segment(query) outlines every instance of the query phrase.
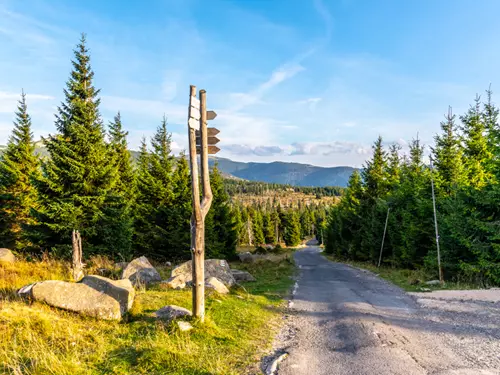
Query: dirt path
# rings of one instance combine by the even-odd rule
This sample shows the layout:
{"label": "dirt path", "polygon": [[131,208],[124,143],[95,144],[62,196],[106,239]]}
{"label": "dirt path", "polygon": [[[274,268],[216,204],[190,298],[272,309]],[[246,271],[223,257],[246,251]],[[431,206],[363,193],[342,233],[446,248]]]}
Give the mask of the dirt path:
{"label": "dirt path", "polygon": [[[317,247],[309,247],[295,254],[295,259],[300,270],[300,275],[291,305],[291,314],[277,344],[290,354],[281,364],[278,371],[279,375],[389,374],[393,375],[434,374],[475,375],[500,374],[500,302],[473,303],[451,302],[440,303],[428,295],[410,295],[370,273],[326,260]],[[449,309],[454,303],[464,307],[467,311]],[[440,306],[426,306],[425,302],[432,304]]]}

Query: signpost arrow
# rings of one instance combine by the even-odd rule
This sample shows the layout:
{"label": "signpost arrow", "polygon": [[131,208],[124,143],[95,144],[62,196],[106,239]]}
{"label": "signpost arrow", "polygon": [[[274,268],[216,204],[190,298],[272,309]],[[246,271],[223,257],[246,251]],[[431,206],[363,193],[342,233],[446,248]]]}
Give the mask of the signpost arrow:
{"label": "signpost arrow", "polygon": [[[215,136],[221,132],[216,128],[207,128],[207,136],[210,137]],[[200,134],[199,130],[196,130],[196,137],[199,138],[200,136]]]}
{"label": "signpost arrow", "polygon": [[[214,136],[209,136],[208,138],[207,136],[208,144],[209,145],[214,145],[220,142],[220,141],[221,140]],[[198,135],[196,141],[197,141],[197,145],[200,145],[201,143],[201,139]]]}
{"label": "signpost arrow", "polygon": [[217,117],[217,113],[215,111],[211,110],[209,111],[207,111],[207,120],[212,120],[216,118]]}
{"label": "signpost arrow", "polygon": [[[208,154],[215,154],[219,152],[220,150],[217,146],[211,145],[209,145],[208,148]],[[201,152],[201,148],[198,144],[197,147],[197,154],[200,154]]]}

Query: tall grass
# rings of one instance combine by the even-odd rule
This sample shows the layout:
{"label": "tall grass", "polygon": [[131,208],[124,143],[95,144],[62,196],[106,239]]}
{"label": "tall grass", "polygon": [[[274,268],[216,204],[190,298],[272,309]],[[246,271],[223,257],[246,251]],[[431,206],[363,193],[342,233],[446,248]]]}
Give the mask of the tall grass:
{"label": "tall grass", "polygon": [[[193,320],[194,329],[187,332],[180,332],[175,323],[166,324],[153,319],[153,311],[171,303],[191,309],[191,294],[189,290],[177,291],[154,288],[138,293],[131,311],[123,322],[101,321],[53,308],[40,303],[28,304],[14,296],[17,288],[35,281],[50,279],[70,280],[69,264],[52,260],[39,262],[20,262],[0,265],[0,286],[2,290],[0,305],[0,373],[37,375],[48,374],[67,375],[90,374],[240,374],[257,372],[256,364],[263,352],[271,343],[273,331],[277,324],[283,295],[291,285],[290,275],[294,268],[290,260],[243,266],[257,277],[258,281],[246,284],[244,289],[237,290],[226,296],[209,293],[206,300],[207,320],[203,325]],[[169,270],[161,269],[164,274]]]}

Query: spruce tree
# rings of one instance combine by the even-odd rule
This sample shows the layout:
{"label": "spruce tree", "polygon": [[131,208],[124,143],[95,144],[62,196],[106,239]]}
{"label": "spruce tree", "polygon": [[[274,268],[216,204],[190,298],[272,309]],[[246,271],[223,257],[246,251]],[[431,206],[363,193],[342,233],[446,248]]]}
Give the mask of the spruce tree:
{"label": "spruce tree", "polygon": [[175,235],[172,229],[176,227],[173,181],[173,168],[174,158],[171,153],[171,135],[167,130],[167,122],[165,116],[151,141],[152,151],[148,153],[147,147],[143,139],[138,163],[137,178],[137,201],[135,213],[135,221],[134,248],[136,253],[145,254],[156,259],[169,260],[173,257],[177,257],[184,252],[173,247],[173,239]]}
{"label": "spruce tree", "polygon": [[444,194],[449,195],[452,191],[462,187],[466,182],[465,174],[463,166],[463,161],[462,150],[459,137],[457,134],[457,128],[455,124],[455,116],[452,112],[450,107],[445,121],[441,122],[442,135],[435,135],[435,145],[432,149],[434,166],[437,173],[436,185]]}
{"label": "spruce tree", "polygon": [[492,153],[488,146],[488,141],[486,137],[486,127],[481,114],[480,101],[480,97],[476,95],[475,105],[471,106],[467,113],[460,117],[462,124],[464,151],[464,158],[466,171],[470,187],[476,189],[480,189],[492,180],[493,176],[488,167],[493,159]]}
{"label": "spruce tree", "polygon": [[172,230],[172,245],[179,257],[186,259],[191,258],[190,245],[190,224],[192,208],[192,198],[190,174],[189,166],[186,157],[185,153],[181,153],[176,163],[176,167],[173,173],[172,184],[173,182],[174,203],[172,212],[175,224]]}
{"label": "spruce tree", "polygon": [[27,111],[26,96],[23,91],[18,105],[14,124],[14,128],[6,149],[0,158],[0,247],[10,248],[21,252],[28,245],[23,235],[23,227],[33,222],[30,216],[30,209],[37,206],[37,193],[31,179],[39,175],[39,159],[34,153],[35,149],[31,127],[31,119]]}
{"label": "spruce tree", "polygon": [[291,209],[287,212],[286,216],[284,232],[284,240],[286,245],[290,247],[291,246],[296,246],[300,244],[301,240],[301,230],[299,217],[296,211]]}
{"label": "spruce tree", "polygon": [[215,165],[210,176],[210,182],[213,195],[212,205],[205,219],[205,236],[206,258],[232,259],[236,257],[237,230],[236,225],[231,208],[229,204],[229,196],[225,190],[222,177],[216,165]]}
{"label": "spruce tree", "polygon": [[46,146],[51,158],[42,164],[43,175],[37,182],[37,188],[41,203],[40,208],[34,214],[39,223],[31,228],[31,238],[45,250],[54,249],[68,255],[70,250],[71,232],[75,229],[81,232],[84,254],[107,251],[103,242],[104,237],[121,236],[121,233],[107,233],[103,237],[103,231],[108,232],[106,213],[104,209],[116,184],[117,176],[117,169],[105,139],[105,133],[99,112],[99,90],[93,86],[94,74],[90,65],[90,56],[86,44],[85,35],[82,35],[80,42],[74,51],[73,69],[64,91],[65,99],[58,109],[55,125],[58,133],[49,137]]}
{"label": "spruce tree", "polygon": [[252,219],[252,223],[253,237],[256,246],[262,245],[265,243],[264,230],[263,220],[262,215],[258,207],[253,211]]}
{"label": "spruce tree", "polygon": [[265,243],[268,244],[273,244],[276,242],[275,225],[275,224],[272,217],[271,212],[266,212],[263,216],[264,233]]}

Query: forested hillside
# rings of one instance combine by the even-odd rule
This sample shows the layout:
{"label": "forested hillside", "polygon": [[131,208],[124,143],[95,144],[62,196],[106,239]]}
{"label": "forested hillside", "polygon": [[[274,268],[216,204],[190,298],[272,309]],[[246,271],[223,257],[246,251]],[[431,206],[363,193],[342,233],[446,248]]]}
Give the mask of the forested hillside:
{"label": "forested hillside", "polygon": [[441,133],[436,135],[430,155],[434,165],[432,169],[424,156],[425,146],[417,139],[411,141],[409,155],[401,155],[398,146],[393,144],[388,151],[382,147],[382,138],[377,139],[373,147],[373,157],[367,161],[361,174],[355,172],[351,177],[344,196],[339,204],[333,207],[329,213],[326,240],[326,251],[340,258],[377,262],[380,250],[386,217],[390,208],[387,230],[381,262],[395,267],[424,268],[438,276],[437,251],[433,214],[431,178],[435,185],[437,216],[441,249],[441,261],[445,279],[450,279],[475,282],[487,285],[500,284],[500,126],[498,122],[499,109],[492,101],[492,92],[488,90],[483,101],[478,95],[468,111],[457,118],[450,109],[445,119],[441,124]]}

